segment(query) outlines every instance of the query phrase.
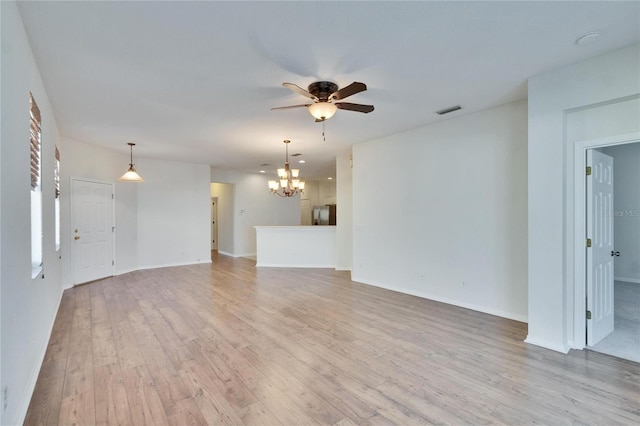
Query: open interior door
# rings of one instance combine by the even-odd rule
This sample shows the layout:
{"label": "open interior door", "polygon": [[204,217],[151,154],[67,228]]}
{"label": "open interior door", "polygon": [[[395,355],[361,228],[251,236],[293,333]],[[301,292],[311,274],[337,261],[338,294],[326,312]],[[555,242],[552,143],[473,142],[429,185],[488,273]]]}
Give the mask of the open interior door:
{"label": "open interior door", "polygon": [[613,158],[590,148],[587,152],[586,210],[587,258],[587,344],[592,347],[614,330],[614,296],[613,243],[613,221],[614,217],[613,204]]}

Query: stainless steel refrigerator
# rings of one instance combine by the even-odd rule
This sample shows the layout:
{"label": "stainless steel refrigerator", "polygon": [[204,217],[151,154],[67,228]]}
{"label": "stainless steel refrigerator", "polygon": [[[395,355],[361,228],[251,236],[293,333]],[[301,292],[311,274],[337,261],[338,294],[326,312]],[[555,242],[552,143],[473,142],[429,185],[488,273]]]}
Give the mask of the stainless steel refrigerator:
{"label": "stainless steel refrigerator", "polygon": [[336,225],[336,204],[329,204],[331,205],[318,206],[314,206],[312,210],[312,225]]}

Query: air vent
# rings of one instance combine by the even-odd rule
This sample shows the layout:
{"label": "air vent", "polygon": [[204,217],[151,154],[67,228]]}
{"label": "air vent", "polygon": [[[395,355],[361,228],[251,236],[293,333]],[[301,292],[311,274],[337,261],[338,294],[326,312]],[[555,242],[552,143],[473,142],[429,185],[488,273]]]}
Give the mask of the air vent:
{"label": "air vent", "polygon": [[295,153],[295,154],[290,155],[293,157],[301,156],[303,154],[299,153]]}
{"label": "air vent", "polygon": [[458,110],[463,109],[459,106],[455,106],[447,108],[437,111],[435,112],[440,115],[444,115]]}
{"label": "air vent", "polygon": [[266,167],[271,165],[268,163],[263,163],[259,165],[261,166],[259,167]]}

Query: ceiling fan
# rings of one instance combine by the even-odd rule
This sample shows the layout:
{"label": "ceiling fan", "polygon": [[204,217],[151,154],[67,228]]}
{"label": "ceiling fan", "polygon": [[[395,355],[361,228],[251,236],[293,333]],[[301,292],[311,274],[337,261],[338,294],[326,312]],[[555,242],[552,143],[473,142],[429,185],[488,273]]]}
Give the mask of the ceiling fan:
{"label": "ceiling fan", "polygon": [[367,86],[363,83],[359,82],[354,82],[340,90],[334,82],[322,81],[312,83],[308,86],[308,90],[305,90],[295,84],[286,82],[281,85],[287,88],[294,92],[313,100],[312,103],[281,107],[272,108],[272,110],[281,110],[304,107],[307,107],[310,113],[316,120],[316,122],[322,122],[332,117],[338,109],[368,113],[374,110],[374,106],[344,102],[333,102],[344,99],[359,92],[367,90]]}

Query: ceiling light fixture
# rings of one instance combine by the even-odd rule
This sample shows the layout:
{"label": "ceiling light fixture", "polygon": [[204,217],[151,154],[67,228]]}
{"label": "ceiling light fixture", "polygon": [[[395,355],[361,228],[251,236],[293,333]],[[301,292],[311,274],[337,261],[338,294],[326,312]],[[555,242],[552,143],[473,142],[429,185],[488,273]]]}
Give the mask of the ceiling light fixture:
{"label": "ceiling light fixture", "polygon": [[268,181],[268,185],[271,193],[284,197],[292,197],[298,193],[302,193],[306,183],[299,181],[299,169],[290,169],[289,157],[288,152],[288,146],[291,140],[284,140],[286,148],[286,152],[284,168],[277,169],[279,178],[279,182],[274,180]]}
{"label": "ceiling light fixture", "polygon": [[144,182],[144,179],[136,172],[133,161],[132,152],[133,147],[136,144],[129,142],[128,144],[130,147],[130,158],[129,169],[119,179],[119,181],[136,182]]}
{"label": "ceiling light fixture", "polygon": [[327,120],[333,116],[337,110],[337,106],[330,102],[322,101],[309,105],[308,110],[310,113],[316,120],[321,121]]}

